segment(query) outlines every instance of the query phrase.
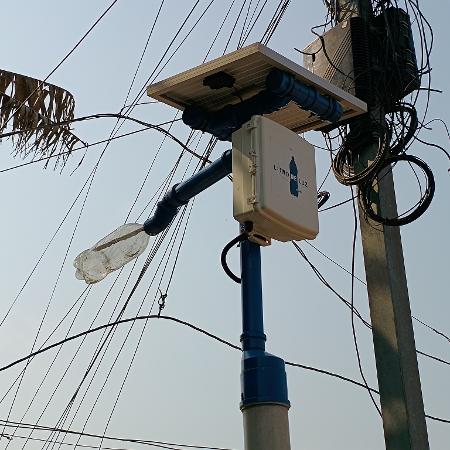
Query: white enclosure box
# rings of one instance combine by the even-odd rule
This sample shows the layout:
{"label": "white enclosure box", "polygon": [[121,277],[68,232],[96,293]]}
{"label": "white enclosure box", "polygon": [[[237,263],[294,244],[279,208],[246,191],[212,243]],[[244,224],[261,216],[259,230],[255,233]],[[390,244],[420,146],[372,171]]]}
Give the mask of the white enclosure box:
{"label": "white enclosure box", "polygon": [[314,239],[319,232],[317,192],[315,162],[315,150],[313,146],[294,132],[275,122],[262,116],[255,116],[232,135],[233,211],[235,219],[241,223],[253,222],[252,238],[260,244],[269,245],[271,238],[281,241]]}

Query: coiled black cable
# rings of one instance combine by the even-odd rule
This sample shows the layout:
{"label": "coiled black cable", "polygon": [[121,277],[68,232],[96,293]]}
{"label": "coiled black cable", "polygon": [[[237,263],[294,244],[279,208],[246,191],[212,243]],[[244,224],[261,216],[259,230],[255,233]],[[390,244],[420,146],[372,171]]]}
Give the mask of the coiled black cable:
{"label": "coiled black cable", "polygon": [[362,183],[367,179],[378,172],[381,165],[389,153],[389,145],[391,137],[391,133],[389,128],[379,130],[374,134],[374,138],[378,139],[379,145],[378,151],[372,163],[360,171],[355,173],[354,169],[355,155],[357,153],[353,147],[353,142],[358,141],[358,135],[354,136],[350,135],[344,142],[338,151],[332,163],[332,168],[337,181],[346,186],[354,185],[358,185]]}
{"label": "coiled black cable", "polygon": [[422,169],[427,179],[427,187],[421,199],[409,214],[399,216],[392,218],[384,217],[374,211],[372,207],[371,195],[375,184],[377,183],[376,179],[379,173],[372,174],[359,188],[359,200],[367,216],[373,220],[384,225],[391,226],[400,226],[410,223],[420,217],[428,208],[433,198],[435,190],[435,182],[432,170],[424,161],[413,155],[401,154],[386,159],[381,166],[379,172],[391,165],[401,161],[405,161],[415,165]]}
{"label": "coiled black cable", "polygon": [[[336,179],[343,185],[357,185],[359,201],[365,212],[366,216],[381,224],[389,226],[401,226],[412,222],[422,215],[429,206],[433,198],[435,190],[435,182],[433,174],[429,166],[419,158],[405,153],[409,142],[415,137],[419,124],[416,108],[412,104],[404,102],[398,102],[391,111],[390,117],[386,120],[387,124],[386,128],[382,130],[375,129],[371,136],[379,135],[379,149],[373,161],[364,169],[359,172],[355,173],[355,167],[358,155],[361,149],[368,144],[367,139],[361,143],[361,137],[368,134],[360,129],[369,126],[374,126],[369,122],[362,122],[356,124],[339,149],[333,161],[332,166]],[[388,167],[401,161],[405,161],[415,165],[422,169],[427,179],[427,187],[423,196],[411,209],[400,215],[392,218],[384,217],[374,211],[372,204],[373,189],[380,177],[381,172]],[[390,142],[395,131],[395,140]]]}
{"label": "coiled black cable", "polygon": [[[395,156],[405,151],[408,144],[412,139],[417,131],[419,122],[416,108],[411,104],[403,102],[399,102],[392,110],[391,128],[394,128],[394,119],[396,113],[400,114],[402,131],[400,135],[393,144],[391,143],[389,151],[390,155]],[[406,127],[405,114],[409,116],[409,123]]]}

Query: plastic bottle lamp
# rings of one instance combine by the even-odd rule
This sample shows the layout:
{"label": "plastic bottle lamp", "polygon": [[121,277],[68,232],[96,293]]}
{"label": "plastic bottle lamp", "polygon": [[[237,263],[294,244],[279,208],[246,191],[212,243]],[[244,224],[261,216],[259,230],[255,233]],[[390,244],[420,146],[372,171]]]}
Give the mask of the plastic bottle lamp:
{"label": "plastic bottle lamp", "polygon": [[76,269],[76,278],[84,281],[89,284],[92,284],[100,281],[110,273],[119,269],[129,262],[136,258],[144,252],[148,244],[150,236],[145,232],[142,224],[131,223],[123,225],[99,241],[92,247],[80,253],[75,259],[73,264]]}

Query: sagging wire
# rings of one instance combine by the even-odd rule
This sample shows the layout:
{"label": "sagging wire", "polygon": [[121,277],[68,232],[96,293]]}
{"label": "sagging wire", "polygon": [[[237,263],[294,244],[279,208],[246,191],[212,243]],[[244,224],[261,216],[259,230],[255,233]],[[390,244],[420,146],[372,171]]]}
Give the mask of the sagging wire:
{"label": "sagging wire", "polygon": [[[57,126],[66,125],[70,123],[80,122],[85,121],[102,118],[115,118],[119,120],[128,120],[136,123],[140,125],[144,126],[148,129],[152,129],[157,131],[168,137],[174,141],[186,151],[194,156],[199,159],[202,159],[202,157],[194,152],[181,141],[174,135],[160,125],[152,124],[138,119],[133,117],[122,114],[110,113],[100,113],[76,118],[71,120],[59,122],[53,124],[50,126]],[[31,130],[20,130],[12,132],[1,134],[0,138],[7,137],[26,132]],[[168,122],[169,124],[173,123],[176,119]]]}
{"label": "sagging wire", "polygon": [[[105,439],[110,441],[121,442],[144,445],[156,447],[159,445],[171,446],[196,449],[211,450],[234,450],[232,449],[219,447],[190,444],[186,444],[169,442],[146,439],[128,438],[113,436],[105,436]],[[39,431],[60,431],[73,436],[78,436],[90,438],[101,439],[103,436],[92,433],[85,433],[70,429],[56,429],[52,427],[34,424],[19,422],[7,421],[0,419],[0,423],[4,423],[6,427],[16,427],[26,430],[31,428],[35,428]],[[77,445],[81,447],[85,445]],[[97,446],[91,448],[99,448]],[[67,444],[70,445],[74,444]]]}
{"label": "sagging wire", "polygon": [[[166,305],[166,301],[175,270],[186,233],[188,224],[195,200],[195,198],[190,204],[189,212],[185,221],[184,229],[179,243],[177,252],[175,256],[168,282],[163,292],[161,289],[162,281],[165,274],[185,215],[187,210],[188,205],[185,205],[177,223],[176,228],[168,244],[167,248],[171,247],[164,266],[153,302],[148,313],[151,314],[156,300],[158,301],[158,317],[160,317],[162,312]],[[127,380],[140,345],[145,330],[148,325],[146,320],[142,329],[132,357],[113,406],[103,432],[106,433],[122,392]],[[137,314],[140,313],[143,302],[147,296],[155,278],[163,259],[162,259],[149,286]],[[213,147],[212,142],[218,142],[211,138],[203,154],[209,156]],[[193,159],[192,155],[183,175],[182,180],[186,176],[189,166]],[[194,171],[198,169],[203,163],[198,162]],[[129,335],[127,334],[124,343]],[[196,148],[198,147],[200,140],[199,141]],[[107,378],[104,384],[106,384]],[[103,438],[101,444],[103,443]]]}
{"label": "sagging wire", "polygon": [[[294,241],[292,243],[304,260],[305,260],[319,280],[344,303],[349,309],[353,311],[355,315],[363,324],[368,329],[372,329],[372,325],[364,318],[354,306],[352,307],[351,303],[338,293],[325,278],[316,266],[312,263],[298,243]],[[349,270],[339,264],[327,255],[308,242],[307,243],[323,256],[327,258],[331,262],[344,271],[363,284],[366,285],[364,281],[357,277]],[[450,338],[444,333],[440,331],[420,320],[413,315],[413,319],[417,321],[426,327],[450,342]],[[416,352],[421,355],[442,363],[446,365],[450,365],[450,362],[436,356],[422,351],[416,348]],[[352,199],[356,199],[355,195]]]}
{"label": "sagging wire", "polygon": [[[162,279],[167,268],[168,263],[175,245],[175,241],[178,235],[183,218],[186,212],[186,208],[184,208],[175,230],[166,249],[166,251],[157,268],[149,287],[141,302],[138,312],[139,314],[150,289],[158,273],[168,248],[170,247],[170,251],[163,269],[160,282],[157,287],[159,293]],[[106,377],[88,416],[83,427],[83,432],[88,422],[111,374],[117,360],[127,340],[133,326],[132,325],[127,334]],[[142,330],[132,358],[123,381],[105,428],[105,433],[114,412],[121,393],[126,382],[145,330],[147,321]],[[188,216],[175,260],[167,287],[166,286],[165,292],[162,296],[166,296],[172,279],[186,230],[193,204],[191,203],[190,211]],[[209,155],[213,147],[210,141],[203,155]],[[170,179],[165,181],[166,188],[173,178],[174,172],[172,170]],[[83,397],[72,419],[72,423],[78,412],[84,398]],[[188,166],[186,168],[182,178],[184,179],[193,157],[191,156]],[[151,313],[155,304],[157,296],[156,294],[150,309],[149,314]],[[91,382],[95,376],[101,361],[100,361],[96,371],[92,377]],[[187,142],[196,134],[192,132]],[[197,168],[202,164],[198,161]],[[180,158],[184,154],[181,153]],[[165,300],[163,304],[165,305]]]}
{"label": "sagging wire", "polygon": [[[111,342],[112,336],[108,334],[103,342],[98,346],[92,359],[90,364],[90,368],[92,368],[92,365],[95,361],[99,355],[101,350],[105,343],[109,340],[109,342],[93,376],[80,403],[76,412],[72,419],[72,421],[74,420],[93,380],[100,366],[102,360],[108,347]],[[76,396],[80,389],[78,389],[67,405],[65,410],[59,420],[57,424],[64,423],[72,406]],[[168,231],[168,228],[154,244],[150,251],[150,255],[155,255],[158,248]],[[169,183],[173,176],[175,172],[175,170],[172,170],[169,178],[166,178],[166,182]],[[174,168],[175,169],[178,165],[183,154],[182,151],[177,161]],[[125,287],[124,287],[118,301],[119,302],[123,294]],[[127,284],[132,272],[133,272],[134,266],[128,277]],[[88,367],[88,371],[90,370]]]}
{"label": "sagging wire", "polygon": [[[80,343],[76,349],[69,362],[47,401],[36,422],[38,424],[42,418],[45,412],[49,407],[61,384],[67,375],[69,370],[74,363],[77,356],[81,350],[85,342],[85,338],[84,336]],[[91,329],[102,311],[111,292],[117,283],[124,268],[122,268],[109,288],[103,300],[94,317],[91,321],[88,329]],[[129,281],[133,270],[133,269],[130,272],[120,295],[109,318],[108,322],[112,322],[111,321],[123,295],[125,288]],[[30,440],[34,430],[33,428],[29,434]],[[25,419],[26,411],[22,416],[21,421]],[[105,330],[99,340],[101,341],[105,333]],[[44,343],[48,342],[50,335]],[[27,444],[25,440],[24,447]],[[32,404],[30,401],[30,408]]]}
{"label": "sagging wire", "polygon": [[[152,319],[170,321],[185,326],[194,330],[233,349],[241,351],[240,347],[204,329],[185,321],[174,317],[154,314],[150,315],[138,316],[121,320],[103,325],[94,328],[71,336],[63,341],[56,342],[47,347],[27,356],[20,358],[0,368],[0,372],[12,367],[40,354],[58,346],[64,343],[104,329],[139,320],[148,320]],[[334,377],[361,387],[366,388],[362,383],[332,372],[301,364],[285,361],[285,365],[301,368]],[[426,414],[426,417],[432,420],[450,424],[450,420]],[[69,433],[71,430],[62,430],[55,428],[49,428],[48,430],[55,430]],[[379,394],[379,390],[369,387],[370,391]]]}
{"label": "sagging wire", "polygon": [[[91,182],[92,184],[92,180],[91,178]],[[109,142],[108,140],[107,145]],[[197,1],[197,3],[198,3],[198,2]],[[194,5],[194,7],[195,7],[195,6]]]}
{"label": "sagging wire", "polygon": [[[98,371],[106,354],[113,337],[115,330],[113,330],[112,334],[106,336],[102,343],[98,345],[90,364],[91,368],[93,363],[97,359],[105,343],[109,340],[109,341],[103,352],[103,356],[100,359],[82,398],[73,416],[69,426],[71,425],[76,417]],[[146,262],[146,264],[151,256],[152,260],[166,236],[169,230],[169,227],[159,237],[153,245]],[[176,162],[174,168],[170,173],[170,177],[165,179],[165,187],[163,190],[169,185],[174,175],[183,154],[182,152]],[[70,410],[74,402],[73,396],[67,405],[65,411],[58,422],[58,423],[63,425],[69,414],[65,412]],[[101,393],[109,377],[108,373],[101,390],[97,397],[97,399],[86,420],[83,429],[86,426]],[[152,284],[163,261],[161,260],[151,283]],[[120,354],[127,339],[125,338],[117,356],[115,360]],[[140,311],[147,296],[148,290],[142,301],[139,310]],[[128,277],[127,283],[134,269],[134,265]],[[118,301],[119,302],[126,287],[124,287]],[[162,195],[163,191],[159,190],[159,195]],[[113,363],[110,372],[115,364]],[[128,338],[129,333],[127,335]]]}

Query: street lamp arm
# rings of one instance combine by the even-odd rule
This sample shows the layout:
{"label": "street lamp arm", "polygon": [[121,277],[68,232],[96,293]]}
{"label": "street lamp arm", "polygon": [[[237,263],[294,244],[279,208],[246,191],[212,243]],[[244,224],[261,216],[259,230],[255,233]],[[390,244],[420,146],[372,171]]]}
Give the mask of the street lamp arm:
{"label": "street lamp arm", "polygon": [[206,167],[202,169],[183,182],[174,185],[157,205],[155,212],[144,224],[144,231],[149,235],[153,236],[158,234],[168,227],[178,212],[179,208],[187,203],[194,197],[231,173],[232,169],[232,165],[231,150],[226,150],[221,157]]}

